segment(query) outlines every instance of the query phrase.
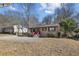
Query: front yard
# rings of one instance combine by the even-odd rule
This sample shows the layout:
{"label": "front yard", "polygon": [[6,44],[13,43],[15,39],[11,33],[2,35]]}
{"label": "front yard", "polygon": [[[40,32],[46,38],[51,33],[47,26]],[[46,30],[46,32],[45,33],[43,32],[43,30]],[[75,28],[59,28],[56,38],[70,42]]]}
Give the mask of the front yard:
{"label": "front yard", "polygon": [[[1,36],[0,39],[0,55],[17,55],[15,56],[19,55],[23,55],[26,56],[24,55],[29,56],[27,55],[34,56],[41,56],[39,55],[44,56],[42,55],[46,56],[45,55],[49,56],[53,55],[51,56],[58,55],[69,55],[67,56],[75,55],[79,55],[79,41],[72,40],[72,39],[58,38],[30,38],[29,41],[32,39],[37,40],[39,40],[34,42],[30,41],[32,42],[27,42],[27,40],[22,42],[19,40],[21,38],[16,37],[12,39],[12,36],[8,36],[10,37],[6,38],[6,40],[3,40],[4,36],[3,39]],[[24,38],[23,40],[27,38],[21,37]],[[19,41],[14,41],[14,40],[18,40]],[[7,40],[10,39],[12,40]]]}

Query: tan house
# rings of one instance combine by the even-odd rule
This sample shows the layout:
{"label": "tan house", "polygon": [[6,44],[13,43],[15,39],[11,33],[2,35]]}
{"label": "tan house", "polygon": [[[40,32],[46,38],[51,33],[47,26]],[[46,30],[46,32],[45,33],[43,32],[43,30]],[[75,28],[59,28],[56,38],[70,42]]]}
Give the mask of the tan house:
{"label": "tan house", "polygon": [[33,26],[28,28],[30,32],[40,31],[44,31],[48,32],[51,31],[58,32],[60,28],[59,25],[60,24],[52,24],[50,25],[45,25]]}

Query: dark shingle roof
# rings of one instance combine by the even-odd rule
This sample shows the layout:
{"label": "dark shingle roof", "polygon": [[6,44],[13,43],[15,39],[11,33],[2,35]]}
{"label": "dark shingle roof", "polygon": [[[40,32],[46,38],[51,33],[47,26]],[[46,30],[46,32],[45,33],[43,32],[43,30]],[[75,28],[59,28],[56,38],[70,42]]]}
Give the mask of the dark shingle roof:
{"label": "dark shingle roof", "polygon": [[31,26],[28,28],[34,28],[45,27],[50,27],[55,26],[59,26],[59,24],[51,24],[47,25],[43,25]]}

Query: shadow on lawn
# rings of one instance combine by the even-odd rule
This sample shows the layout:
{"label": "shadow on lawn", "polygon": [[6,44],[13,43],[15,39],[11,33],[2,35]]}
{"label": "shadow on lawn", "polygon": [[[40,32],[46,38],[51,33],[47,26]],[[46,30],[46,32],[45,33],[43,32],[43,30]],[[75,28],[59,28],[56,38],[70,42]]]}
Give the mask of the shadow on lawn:
{"label": "shadow on lawn", "polygon": [[79,41],[79,35],[76,35],[72,37],[69,37],[69,39],[71,39]]}

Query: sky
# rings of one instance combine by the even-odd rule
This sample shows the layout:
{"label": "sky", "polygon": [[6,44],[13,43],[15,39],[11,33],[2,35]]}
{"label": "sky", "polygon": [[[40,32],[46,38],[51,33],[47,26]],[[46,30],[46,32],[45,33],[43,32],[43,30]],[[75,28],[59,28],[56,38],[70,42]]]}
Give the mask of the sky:
{"label": "sky", "polygon": [[[58,8],[62,7],[61,6],[60,3],[35,3],[33,7],[32,9],[31,7],[31,13],[30,11],[31,15],[33,15],[37,16],[40,21],[42,21],[43,18],[48,15],[53,14],[55,13],[55,9]],[[6,11],[10,11],[22,13],[24,17],[26,13],[24,11],[25,7],[23,6],[24,4],[19,3],[15,3],[11,5],[6,7],[1,7],[0,10],[0,14],[4,14],[5,16],[6,12]],[[75,4],[75,11],[79,12],[79,4]]]}

